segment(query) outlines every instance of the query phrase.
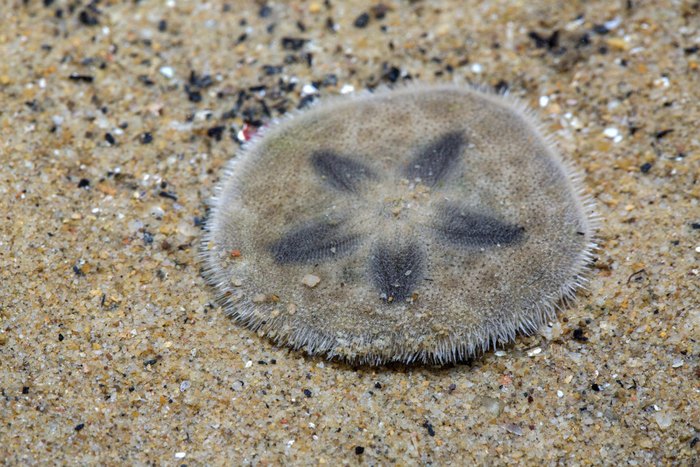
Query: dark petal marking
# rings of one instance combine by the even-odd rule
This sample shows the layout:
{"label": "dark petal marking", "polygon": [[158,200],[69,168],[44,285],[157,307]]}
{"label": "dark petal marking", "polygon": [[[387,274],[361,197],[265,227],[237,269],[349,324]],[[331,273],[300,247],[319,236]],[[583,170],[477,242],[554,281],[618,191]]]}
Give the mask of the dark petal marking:
{"label": "dark petal marking", "polygon": [[311,157],[311,162],[314,170],[328,182],[332,187],[342,191],[355,192],[363,180],[371,180],[377,178],[370,168],[361,163],[328,150],[314,152]]}
{"label": "dark petal marking", "polygon": [[417,178],[421,179],[422,183],[428,186],[432,186],[446,177],[448,173],[457,163],[461,155],[466,144],[466,138],[462,132],[450,132],[442,135],[436,140],[431,142],[419,152],[409,164],[405,172],[408,179],[413,180]]}
{"label": "dark petal marking", "polygon": [[525,228],[517,225],[504,222],[494,217],[469,211],[463,208],[449,205],[440,209],[438,220],[439,224],[435,228],[452,244],[463,247],[485,247],[497,245],[509,245],[514,244],[522,240],[524,236]]}
{"label": "dark petal marking", "polygon": [[418,245],[413,242],[403,246],[396,245],[382,244],[375,246],[370,259],[370,269],[372,281],[381,294],[382,299],[390,303],[400,302],[407,299],[423,275],[425,260],[425,255]]}
{"label": "dark petal marking", "polygon": [[359,243],[359,235],[348,234],[342,231],[343,223],[319,222],[302,226],[283,235],[281,239],[269,246],[269,250],[276,262],[282,264],[314,262],[340,256],[352,251]]}

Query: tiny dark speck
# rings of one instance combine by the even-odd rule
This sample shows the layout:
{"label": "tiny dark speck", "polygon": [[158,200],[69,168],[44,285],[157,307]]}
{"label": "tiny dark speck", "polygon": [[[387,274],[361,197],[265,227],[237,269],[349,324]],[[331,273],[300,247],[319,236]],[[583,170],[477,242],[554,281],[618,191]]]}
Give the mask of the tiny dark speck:
{"label": "tiny dark speck", "polygon": [[209,128],[207,131],[207,136],[213,138],[217,141],[221,141],[223,133],[226,127],[222,126],[214,126],[216,127]]}
{"label": "tiny dark speck", "polygon": [[156,82],[152,80],[152,79],[145,75],[139,75],[137,79],[145,86],[152,86],[157,83]]}
{"label": "tiny dark speck", "polygon": [[611,31],[604,25],[600,24],[596,24],[593,28],[593,31],[597,34],[601,35],[605,35],[609,33]]}
{"label": "tiny dark speck", "polygon": [[63,334],[59,333],[58,338],[59,342],[62,342],[65,338]]}
{"label": "tiny dark speck", "polygon": [[427,429],[428,433],[431,437],[434,437],[435,435],[434,427],[433,426],[430,422],[426,421],[423,425],[423,427]]}
{"label": "tiny dark speck", "polygon": [[668,135],[669,134],[675,130],[672,129],[666,129],[659,131],[655,134],[655,138],[657,139],[661,139]]}
{"label": "tiny dark speck", "polygon": [[172,199],[173,201],[177,201],[177,195],[174,193],[170,191],[161,191],[161,192],[157,194],[162,198]]}
{"label": "tiny dark speck", "polygon": [[499,80],[497,84],[493,87],[497,93],[505,93],[509,88],[508,82],[504,80]]}
{"label": "tiny dark speck", "polygon": [[140,142],[143,144],[149,144],[153,141],[153,137],[151,133],[149,132],[144,132],[140,137]]}
{"label": "tiny dark speck", "polygon": [[149,232],[148,231],[144,231],[143,236],[143,240],[146,245],[148,245],[153,243],[154,239],[153,235]]}
{"label": "tiny dark speck", "polygon": [[78,188],[86,188],[90,186],[90,180],[85,178],[83,178],[79,181],[78,186]]}
{"label": "tiny dark speck", "polygon": [[292,50],[296,51],[301,49],[308,40],[301,38],[283,37],[281,40],[282,47],[286,50]]}
{"label": "tiny dark speck", "polygon": [[85,424],[83,423],[79,423],[81,424],[76,425],[74,429],[78,432],[82,430],[85,426]]}
{"label": "tiny dark speck", "polygon": [[700,230],[700,222],[693,222],[695,223],[691,223],[691,228],[695,230]]}
{"label": "tiny dark speck", "polygon": [[298,109],[302,109],[308,106],[316,100],[316,96],[314,95],[307,95],[302,98],[299,102],[297,106]]}
{"label": "tiny dark speck", "polygon": [[111,133],[106,133],[105,136],[105,140],[111,145],[113,145],[117,142]]}
{"label": "tiny dark speck", "polygon": [[259,11],[259,15],[261,18],[265,18],[269,16],[272,12],[272,10],[268,5],[264,5],[260,7]]}
{"label": "tiny dark speck", "polygon": [[83,25],[90,26],[94,26],[99,24],[99,22],[98,18],[94,15],[90,14],[87,10],[82,10],[79,14],[79,20]]}
{"label": "tiny dark speck", "polygon": [[573,336],[575,340],[582,342],[586,342],[589,338],[585,337],[584,332],[581,328],[578,328],[573,331]]}
{"label": "tiny dark speck", "polygon": [[380,382],[376,382],[374,386],[377,389],[382,389],[382,386]]}
{"label": "tiny dark speck", "polygon": [[652,164],[648,162],[646,163],[644,163],[640,168],[641,172],[646,174],[647,173],[651,170],[652,166]]}
{"label": "tiny dark speck", "polygon": [[308,389],[304,389],[303,392],[305,396],[310,398],[311,396],[312,398],[312,392]]}
{"label": "tiny dark speck", "polygon": [[696,437],[695,437],[691,440],[690,445],[690,447],[693,448],[697,445],[700,440],[700,438]]}
{"label": "tiny dark speck", "polygon": [[161,32],[165,32],[167,29],[167,25],[168,27],[166,20],[160,20],[158,23],[158,30]]}
{"label": "tiny dark speck", "polygon": [[72,268],[73,272],[77,275],[75,276],[83,276],[85,275],[83,271],[76,265],[75,264]]}
{"label": "tiny dark speck", "polygon": [[361,455],[364,453],[365,449],[363,446],[356,446],[354,449],[356,455]]}
{"label": "tiny dark speck", "polygon": [[198,90],[193,90],[189,85],[185,85],[185,90],[188,96],[188,99],[190,102],[197,103],[202,101],[202,95],[200,91]]}
{"label": "tiny dark speck", "polygon": [[591,385],[591,389],[596,392],[602,391],[601,390],[600,386],[596,383],[594,383]]}
{"label": "tiny dark speck", "polygon": [[389,7],[381,3],[379,3],[371,8],[371,10],[375,18],[379,20],[384,19],[386,15],[389,10]]}
{"label": "tiny dark speck", "polygon": [[27,394],[29,393],[29,389],[31,389],[27,386],[24,386],[22,389],[22,394],[26,395]]}
{"label": "tiny dark speck", "polygon": [[400,76],[401,72],[399,68],[392,66],[384,73],[384,78],[393,83],[397,81]]}
{"label": "tiny dark speck", "polygon": [[360,14],[354,21],[353,25],[357,28],[364,28],[368,25],[370,18],[368,13],[364,12],[364,13]]}
{"label": "tiny dark speck", "polygon": [[69,79],[73,81],[80,82],[91,83],[94,81],[94,77],[90,75],[85,75],[74,73],[73,73],[69,75]]}

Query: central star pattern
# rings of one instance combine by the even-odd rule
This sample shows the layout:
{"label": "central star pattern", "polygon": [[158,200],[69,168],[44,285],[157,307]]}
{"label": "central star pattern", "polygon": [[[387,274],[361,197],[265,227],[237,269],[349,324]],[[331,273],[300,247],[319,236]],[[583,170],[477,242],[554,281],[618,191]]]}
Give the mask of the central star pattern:
{"label": "central star pattern", "polygon": [[[422,243],[413,235],[364,235],[352,232],[347,227],[347,217],[338,216],[309,220],[293,227],[267,248],[278,264],[316,263],[335,260],[353,254],[365,242],[371,241],[370,254],[365,260],[367,273],[380,298],[387,303],[406,302],[427,274],[428,253]],[[433,205],[429,231],[442,243],[449,247],[461,249],[481,249],[518,244],[526,236],[524,227],[503,220],[498,216],[451,201],[441,201]],[[465,169],[462,159],[469,145],[463,131],[447,132],[419,148],[409,159],[408,163],[396,167],[401,178],[423,185],[434,192],[447,188],[454,172]],[[361,197],[370,183],[387,183],[381,175],[355,157],[328,149],[310,153],[309,166],[319,177],[319,181],[339,196]],[[379,222],[395,222],[395,216],[381,215],[387,209],[378,209]],[[369,200],[378,202],[383,204],[383,200]]]}

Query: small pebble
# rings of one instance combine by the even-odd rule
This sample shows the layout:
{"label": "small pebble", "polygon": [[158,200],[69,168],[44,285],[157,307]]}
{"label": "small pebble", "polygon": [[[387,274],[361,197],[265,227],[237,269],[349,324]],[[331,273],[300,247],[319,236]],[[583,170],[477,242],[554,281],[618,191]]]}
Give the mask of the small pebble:
{"label": "small pebble", "polygon": [[368,24],[370,19],[369,14],[365,12],[365,13],[360,14],[355,20],[353,24],[357,28],[365,28]]}
{"label": "small pebble", "polygon": [[164,76],[169,79],[174,77],[174,71],[172,67],[166,66],[162,66],[159,70],[160,73]]}
{"label": "small pebble", "polygon": [[321,279],[319,277],[312,274],[308,274],[303,277],[302,282],[305,285],[310,288],[314,288],[319,283]]}
{"label": "small pebble", "polygon": [[673,417],[670,413],[663,411],[659,411],[654,414],[654,418],[658,425],[661,429],[665,429],[671,426],[673,422]]}
{"label": "small pebble", "polygon": [[509,424],[504,425],[504,429],[510,433],[514,434],[518,436],[522,436],[523,432],[522,433],[522,428],[518,425],[513,423],[509,423]]}
{"label": "small pebble", "polygon": [[619,130],[618,129],[613,127],[610,127],[605,129],[603,133],[605,137],[612,139],[616,138],[619,134]]}

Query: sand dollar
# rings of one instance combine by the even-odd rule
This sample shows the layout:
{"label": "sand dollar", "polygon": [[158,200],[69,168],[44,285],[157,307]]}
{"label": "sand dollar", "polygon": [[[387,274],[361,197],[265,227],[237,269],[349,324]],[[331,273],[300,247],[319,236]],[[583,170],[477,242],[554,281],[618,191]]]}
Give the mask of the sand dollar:
{"label": "sand dollar", "polygon": [[293,347],[362,362],[411,361],[455,361],[514,338],[518,331],[531,332],[552,316],[555,304],[579,288],[593,245],[595,221],[590,201],[583,195],[571,171],[540,131],[533,118],[510,100],[461,86],[414,86],[352,97],[332,99],[268,127],[233,158],[213,204],[203,251],[207,275],[218,289],[227,311],[238,321]]}

